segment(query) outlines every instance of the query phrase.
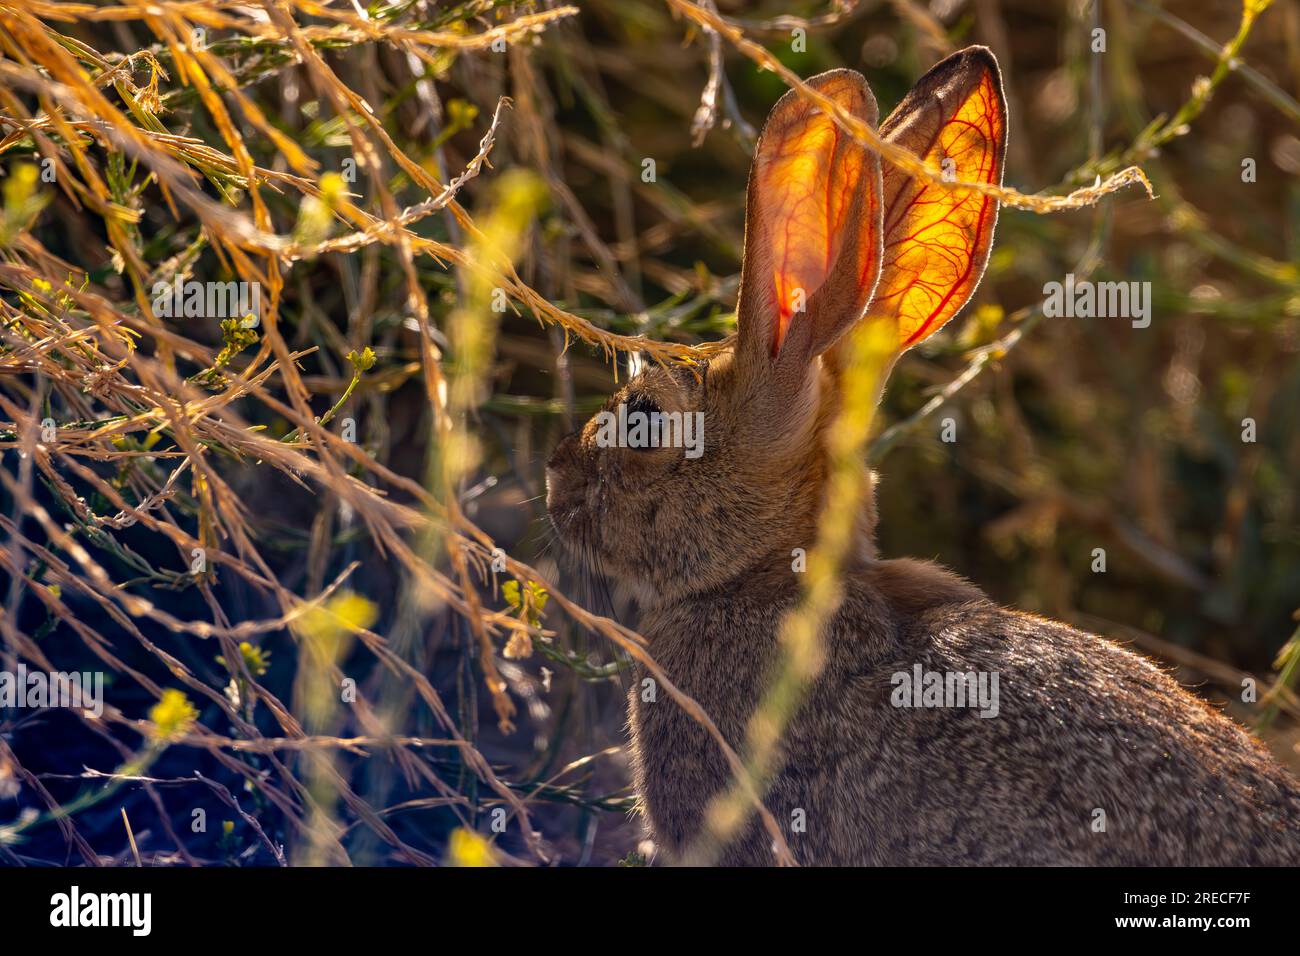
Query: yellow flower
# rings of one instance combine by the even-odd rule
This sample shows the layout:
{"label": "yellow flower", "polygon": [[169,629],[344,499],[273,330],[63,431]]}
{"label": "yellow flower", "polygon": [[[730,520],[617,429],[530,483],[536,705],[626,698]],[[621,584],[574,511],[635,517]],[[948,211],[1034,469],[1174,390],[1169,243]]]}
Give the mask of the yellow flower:
{"label": "yellow flower", "polygon": [[[244,641],[239,644],[239,649],[244,663],[250,674],[256,677],[264,675],[268,671],[271,652],[254,646],[250,642]],[[226,667],[224,656],[218,655],[215,659],[219,665]]]}
{"label": "yellow flower", "polygon": [[375,353],[371,347],[367,346],[359,353],[354,350],[350,351],[346,356],[353,366],[357,373],[365,372],[374,366],[376,359]]}
{"label": "yellow flower", "polygon": [[328,209],[333,210],[337,208],[340,202],[347,195],[347,189],[345,181],[341,175],[335,172],[329,172],[324,175],[320,182],[321,200]]}
{"label": "yellow flower", "polygon": [[450,866],[465,867],[489,867],[498,865],[492,845],[479,834],[469,829],[461,827],[451,833],[448,845],[447,862]]}
{"label": "yellow flower", "polygon": [[153,724],[153,737],[165,741],[175,739],[186,734],[198,717],[198,712],[191,704],[184,692],[176,689],[166,689],[159,702],[150,709],[149,718]]}
{"label": "yellow flower", "polygon": [[303,615],[293,626],[301,637],[332,643],[359,630],[368,628],[378,619],[378,608],[374,603],[362,596],[350,591],[343,591],[333,596],[322,606],[314,607]]}

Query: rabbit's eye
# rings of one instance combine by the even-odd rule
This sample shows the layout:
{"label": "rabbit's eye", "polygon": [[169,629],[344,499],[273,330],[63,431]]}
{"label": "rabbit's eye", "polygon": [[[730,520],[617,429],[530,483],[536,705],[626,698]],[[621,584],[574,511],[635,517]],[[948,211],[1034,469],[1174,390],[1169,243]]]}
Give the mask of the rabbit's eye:
{"label": "rabbit's eye", "polygon": [[654,413],[660,413],[662,409],[651,399],[644,395],[638,395],[627,403],[628,414],[639,412],[648,416]]}
{"label": "rabbit's eye", "polygon": [[658,405],[645,395],[638,395],[627,403],[627,448],[638,450],[661,446],[659,431],[662,427],[662,412]]}

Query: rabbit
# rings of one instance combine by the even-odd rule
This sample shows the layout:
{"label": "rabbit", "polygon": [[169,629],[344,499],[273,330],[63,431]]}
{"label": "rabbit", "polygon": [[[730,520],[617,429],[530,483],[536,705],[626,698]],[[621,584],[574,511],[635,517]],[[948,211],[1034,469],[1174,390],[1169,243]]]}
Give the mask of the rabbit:
{"label": "rabbit", "polygon": [[[912,179],[846,134],[825,114],[791,90],[776,103],[763,128],[750,172],[736,338],[701,369],[650,365],[613,396],[601,414],[559,443],[547,465],[547,508],[558,538],[637,596],[649,653],[678,687],[698,701],[733,748],[742,747],[751,716],[772,680],[782,617],[801,599],[801,578],[790,556],[813,545],[828,480],[827,428],[837,412],[843,334],[859,321],[895,323],[899,353],[936,331],[970,299],[987,262],[997,216],[996,199]],[[998,606],[970,582],[930,562],[879,557],[874,546],[875,506],[869,499],[853,528],[853,547],[841,570],[843,598],[822,630],[823,663],[785,731],[764,801],[801,865],[1279,865],[1300,863],[1300,785],[1245,731],[1136,653],[1065,624]],[[713,737],[665,694],[646,694],[642,669],[630,684],[630,760],[637,801],[659,854],[670,861],[690,860],[712,800],[733,784],[732,773]],[[883,138],[966,180],[1001,184],[1008,122],[998,63],[986,47],[969,47],[935,65],[878,128]],[[905,678],[932,673],[988,678],[998,706],[906,706]],[[878,108],[863,76],[840,68],[811,78],[810,87],[875,128]],[[775,843],[754,814],[713,860],[724,865],[772,865]],[[670,441],[673,413],[703,415],[702,453],[690,457]],[[629,429],[623,441],[610,441],[619,405],[624,415],[661,413],[660,434]]]}

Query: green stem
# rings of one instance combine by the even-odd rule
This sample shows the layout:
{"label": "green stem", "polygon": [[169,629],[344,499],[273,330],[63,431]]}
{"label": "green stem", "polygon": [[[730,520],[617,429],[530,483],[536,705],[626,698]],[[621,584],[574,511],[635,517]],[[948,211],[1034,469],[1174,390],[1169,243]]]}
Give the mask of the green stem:
{"label": "green stem", "polygon": [[[362,373],[355,370],[351,381],[338,401],[326,413],[316,420],[317,424],[323,426],[328,424],[352,395],[360,381]],[[297,440],[300,429],[295,428],[280,441],[287,443]]]}
{"label": "green stem", "polygon": [[[1276,665],[1279,671],[1277,681],[1260,702],[1266,705],[1256,724],[1256,732],[1263,732],[1272,724],[1280,709],[1280,705],[1277,701],[1281,694],[1290,689],[1300,669],[1300,625],[1280,652]],[[1300,610],[1296,614],[1300,618]]]}

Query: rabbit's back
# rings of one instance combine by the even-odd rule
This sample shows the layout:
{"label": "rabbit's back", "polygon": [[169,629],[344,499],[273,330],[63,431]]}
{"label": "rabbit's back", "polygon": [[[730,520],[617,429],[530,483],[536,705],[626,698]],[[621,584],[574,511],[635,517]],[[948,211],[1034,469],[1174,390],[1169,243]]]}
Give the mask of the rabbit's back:
{"label": "rabbit's back", "polygon": [[[921,592],[891,588],[885,562],[848,580],[844,602],[828,630],[826,664],[784,737],[784,765],[765,799],[798,860],[813,864],[1279,864],[1300,862],[1300,786],[1241,728],[1187,692],[1150,662],[1104,639],[1046,620],[998,607],[937,569],[927,570],[940,602],[925,608]],[[767,581],[691,606],[663,610],[651,620],[652,654],[709,711],[728,740],[738,747],[772,669],[779,617],[796,597]],[[667,699],[647,702],[640,682],[632,687],[633,764],[637,788],[655,836],[672,854],[696,835],[708,801],[730,778],[720,753],[702,728]],[[769,841],[755,823],[727,850],[726,863],[768,863],[772,859]],[[900,580],[924,580],[923,567],[908,561]]]}
{"label": "rabbit's back", "polygon": [[[837,773],[842,782],[867,781],[865,801],[876,804],[856,830],[869,835],[846,855],[891,863],[970,864],[1101,864],[1235,865],[1300,863],[1300,785],[1245,731],[1180,686],[1148,661],[1104,639],[1055,623],[983,602],[933,609],[902,628],[897,653],[860,674],[845,674],[818,688],[816,696],[844,694],[864,719],[853,723],[843,758],[852,768]],[[947,687],[972,683],[996,688],[995,702],[954,700]],[[912,700],[902,699],[902,684],[916,685],[918,672],[932,690],[945,681],[928,706],[924,689],[911,686]],[[828,851],[854,842],[851,823],[826,842]],[[842,801],[827,823],[852,819],[852,808]]]}

